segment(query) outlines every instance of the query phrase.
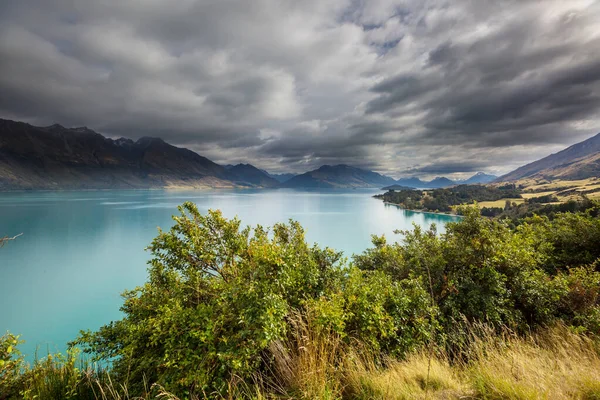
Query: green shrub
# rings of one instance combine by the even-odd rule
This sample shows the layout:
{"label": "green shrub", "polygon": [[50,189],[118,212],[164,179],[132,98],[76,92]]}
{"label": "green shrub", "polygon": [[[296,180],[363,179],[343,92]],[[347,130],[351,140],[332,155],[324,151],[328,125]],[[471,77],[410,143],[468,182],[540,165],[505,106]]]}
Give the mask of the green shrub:
{"label": "green shrub", "polygon": [[431,331],[431,325],[436,323],[430,318],[436,314],[436,310],[431,306],[431,299],[419,279],[408,279],[401,281],[395,281],[388,275],[380,271],[363,271],[352,266],[338,291],[309,302],[316,324],[335,332],[344,338],[357,339],[364,345],[369,346],[373,351],[396,356],[401,356],[425,344],[429,338]]}
{"label": "green shrub", "polygon": [[18,345],[24,342],[17,336],[8,332],[1,337],[0,338],[0,399],[9,398],[16,395],[18,393],[20,374],[24,364],[23,357],[18,349]]}
{"label": "green shrub", "polygon": [[114,358],[114,371],[121,376],[130,375],[132,382],[141,382],[143,377],[176,392],[223,393],[233,375],[246,378],[261,368],[263,352],[273,340],[284,338],[287,330],[286,317],[291,310],[301,308],[308,300],[318,298],[338,286],[344,271],[340,263],[341,253],[306,245],[302,228],[296,222],[274,225],[271,238],[267,230],[261,227],[241,229],[239,219],[227,220],[216,210],[202,216],[193,204],[186,203],[180,208],[181,216],[173,218],[176,222],[169,232],[161,232],[149,248],[153,255],[149,270],[150,280],[145,285],[125,294],[124,319],[104,327],[95,333],[85,332],[77,342],[84,345],[87,351],[93,351],[101,358]]}

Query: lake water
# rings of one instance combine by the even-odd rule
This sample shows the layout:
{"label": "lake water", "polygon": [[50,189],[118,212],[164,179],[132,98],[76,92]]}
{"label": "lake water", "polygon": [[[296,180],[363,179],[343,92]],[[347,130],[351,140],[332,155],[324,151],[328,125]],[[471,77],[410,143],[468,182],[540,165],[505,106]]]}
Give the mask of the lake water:
{"label": "lake water", "polygon": [[21,347],[30,360],[37,347],[40,357],[51,351],[64,351],[67,342],[75,338],[80,329],[95,329],[104,324],[120,318],[121,292],[144,283],[146,278],[146,265],[149,255],[144,249],[156,235],[158,226],[166,229],[172,225],[171,215],[177,213],[176,206],[187,200],[195,202],[201,210],[221,209],[226,217],[238,216],[245,225],[261,224],[267,226],[292,219],[299,221],[305,228],[308,241],[341,250],[347,255],[361,252],[370,246],[370,234],[385,234],[392,239],[394,229],[410,229],[413,223],[424,226],[436,223],[441,232],[445,223],[457,219],[450,216],[405,211],[372,198],[374,190],[299,191],[279,190],[155,191],[124,191],[0,193],[0,236],[24,234],[0,249],[0,335],[8,330],[21,335],[27,343]]}

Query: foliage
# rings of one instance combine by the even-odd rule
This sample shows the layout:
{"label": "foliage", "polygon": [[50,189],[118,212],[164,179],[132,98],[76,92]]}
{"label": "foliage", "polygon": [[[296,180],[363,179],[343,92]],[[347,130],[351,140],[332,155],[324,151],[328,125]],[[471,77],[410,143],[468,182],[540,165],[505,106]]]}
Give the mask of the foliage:
{"label": "foliage", "polygon": [[316,325],[332,331],[344,338],[349,337],[358,339],[365,345],[376,351],[381,351],[385,354],[400,356],[423,345],[428,339],[431,331],[430,318],[434,311],[431,307],[430,299],[420,280],[416,279],[408,279],[395,282],[392,277],[380,271],[362,271],[357,268],[350,268],[338,291],[326,297],[324,296],[308,303],[314,315]]}
{"label": "foliage", "polygon": [[95,333],[85,332],[77,342],[101,358],[114,360],[114,372],[140,384],[143,376],[162,385],[168,390],[213,393],[223,393],[232,375],[247,378],[256,371],[267,367],[263,354],[273,341],[285,338],[289,331],[288,320],[290,313],[310,306],[318,322],[346,338],[357,338],[385,351],[401,353],[419,344],[426,331],[427,296],[418,282],[393,282],[384,273],[368,273],[355,269],[345,270],[340,262],[341,253],[305,244],[303,229],[296,222],[274,225],[270,238],[269,231],[261,227],[241,229],[239,219],[227,220],[216,210],[202,216],[193,204],[187,203],[180,207],[181,216],[175,218],[176,225],[168,232],[161,232],[149,248],[153,255],[147,284],[125,294],[124,319],[104,327]]}
{"label": "foliage", "polygon": [[497,188],[498,187],[479,185],[459,185],[454,187],[437,189],[425,191],[413,190],[401,190],[397,191],[391,190],[377,197],[381,198],[386,202],[400,205],[404,208],[431,211],[451,212],[453,206],[485,201],[494,201],[506,198],[521,198],[521,191],[510,185]]}
{"label": "foliage", "polygon": [[560,200],[553,194],[547,194],[549,195],[537,196],[539,197],[534,197],[527,199],[527,203],[533,204],[534,203],[548,203],[557,202]]}
{"label": "foliage", "polygon": [[[355,257],[354,262],[361,269],[382,271],[399,281],[415,278],[426,280],[431,277],[434,300],[439,309],[439,320],[448,341],[456,340],[451,335],[460,320],[481,321],[498,327],[507,326],[524,332],[531,327],[547,324],[558,318],[577,325],[592,325],[597,323],[598,297],[590,292],[598,278],[591,267],[573,270],[568,267],[588,265],[600,257],[600,220],[585,214],[559,214],[552,221],[545,217],[538,217],[527,220],[515,229],[504,222],[480,217],[476,208],[468,207],[462,210],[465,216],[461,221],[446,225],[446,234],[438,235],[436,229],[424,230],[417,226],[411,231],[404,232],[403,243],[388,244],[384,238],[374,237],[374,247]],[[582,297],[583,282],[589,282],[586,301],[569,299]],[[584,314],[596,322],[585,320]]]}
{"label": "foliage", "polygon": [[12,396],[18,392],[17,387],[17,381],[20,377],[20,373],[23,365],[23,358],[18,349],[18,345],[22,342],[19,337],[8,332],[1,337],[0,338],[0,399]]}
{"label": "foliage", "polygon": [[536,216],[524,219],[523,223],[531,227],[533,235],[550,246],[551,250],[547,254],[548,259],[545,264],[546,271],[551,273],[573,267],[592,264],[600,258],[600,218],[594,217],[589,213],[559,213],[552,216]]}
{"label": "foliage", "polygon": [[510,224],[517,225],[522,223],[525,218],[533,217],[534,215],[545,216],[553,220],[555,216],[564,213],[578,213],[585,212],[592,216],[596,217],[600,215],[600,202],[585,197],[579,200],[571,200],[558,204],[542,204],[530,199],[524,203],[512,205],[498,213],[494,211],[494,215],[486,215],[482,210],[482,215],[491,216],[510,220]]}
{"label": "foliage", "polygon": [[[546,394],[533,378],[533,367],[519,364],[525,377],[506,376],[511,361],[501,354],[503,350],[520,363],[531,362],[550,389],[591,399],[600,393],[593,368],[578,367],[579,377],[570,373],[557,374],[542,365],[552,361],[552,351],[557,350],[556,364],[566,368],[584,354],[594,366],[600,366],[594,343],[600,333],[600,219],[592,211],[528,217],[518,221],[482,217],[477,207],[463,207],[461,221],[447,224],[441,235],[434,226],[401,232],[403,240],[392,243],[382,236],[372,236],[373,247],[347,262],[338,251],[307,245],[302,227],[294,221],[271,228],[243,227],[238,219],[227,220],[218,210],[202,215],[192,203],[183,204],[171,230],[160,233],[148,248],[152,252],[148,283],[124,294],[123,318],[92,332],[83,332],[74,343],[101,360],[110,361],[110,377],[120,384],[113,396],[161,394],[168,398],[222,398],[228,396],[262,398],[265,392],[295,398],[411,398],[407,393],[438,393],[441,397],[453,392],[492,398],[534,398]],[[0,388],[35,398],[92,398],[95,388],[110,388],[101,374],[84,367],[76,368],[74,352],[62,358],[48,358],[24,369],[19,357],[11,358],[16,337],[8,335],[0,341]],[[561,346],[556,335],[551,339],[535,336],[556,324],[566,342]],[[393,377],[399,386],[389,384]]]}

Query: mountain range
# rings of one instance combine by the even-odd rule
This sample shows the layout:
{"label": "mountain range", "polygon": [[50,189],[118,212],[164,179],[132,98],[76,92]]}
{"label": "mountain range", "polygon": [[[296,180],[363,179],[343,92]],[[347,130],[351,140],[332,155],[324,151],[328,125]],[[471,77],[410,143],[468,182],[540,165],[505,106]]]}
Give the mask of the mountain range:
{"label": "mountain range", "polygon": [[245,187],[268,188],[280,187],[289,188],[319,188],[400,187],[425,189],[446,187],[461,184],[483,184],[495,181],[512,181],[528,177],[577,179],[600,175],[600,134],[557,153],[522,167],[499,178],[480,172],[465,180],[454,181],[444,177],[438,177],[430,181],[424,181],[416,177],[396,179],[375,172],[347,165],[326,165],[299,175],[287,174],[271,174],[250,164],[220,165],[190,150],[174,146],[158,138],[144,137],[134,141],[126,138],[110,139],[85,127],[67,128],[57,124],[46,127],[37,127],[26,123],[0,119],[0,190],[39,189],[70,189],[185,188],[226,188]]}
{"label": "mountain range", "polygon": [[157,138],[144,137],[136,141],[123,138],[114,140],[105,137],[87,128],[66,128],[57,124],[47,127],[35,127],[25,123],[6,120],[0,120],[0,189],[83,189],[183,187],[223,187],[252,186],[237,174],[216,163],[187,149],[175,147]]}
{"label": "mountain range", "polygon": [[[406,178],[401,178],[396,181],[397,185],[404,187],[424,189],[429,189],[442,188],[462,184],[484,184],[489,183],[498,178],[494,175],[492,175],[481,172],[478,172],[466,180],[451,180],[445,177],[437,177],[430,181],[424,181],[416,177]],[[387,187],[383,189],[388,189]]]}

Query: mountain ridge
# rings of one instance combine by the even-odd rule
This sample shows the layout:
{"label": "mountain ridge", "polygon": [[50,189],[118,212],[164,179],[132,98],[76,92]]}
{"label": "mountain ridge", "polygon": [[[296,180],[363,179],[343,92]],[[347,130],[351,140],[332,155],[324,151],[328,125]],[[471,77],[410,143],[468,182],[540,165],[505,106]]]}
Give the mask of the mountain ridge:
{"label": "mountain ridge", "polygon": [[242,163],[229,167],[227,170],[241,181],[246,182],[259,187],[276,187],[279,185],[279,181],[274,178],[264,171],[250,164],[245,164]]}
{"label": "mountain ridge", "polygon": [[388,176],[345,164],[325,165],[302,174],[271,174],[250,164],[220,165],[186,148],[174,146],[157,137],[145,136],[135,140],[123,137],[116,139],[108,138],[85,126],[70,128],[57,124],[44,127],[38,127],[22,122],[0,119],[0,190],[29,189],[102,189],[175,188],[179,187],[208,188],[258,187],[269,188],[373,188],[398,184],[405,187],[424,188],[438,188],[464,183],[487,183],[492,175],[477,173],[465,181],[453,181],[444,177],[437,177],[431,181],[424,181],[415,177],[395,180]]}
{"label": "mountain ridge", "polygon": [[188,149],[176,147],[159,138],[143,137],[135,141],[123,138],[113,140],[85,127],[69,128],[56,124],[46,127],[36,127],[27,123],[0,119],[0,189],[10,190],[19,189],[121,189],[182,187],[228,187],[249,186],[247,182],[240,182],[238,178],[223,167]]}
{"label": "mountain ridge", "polygon": [[594,136],[568,147],[563,150],[518,168],[513,171],[498,178],[495,182],[509,182],[527,178],[536,178],[553,179],[557,178],[566,179],[583,179],[595,176],[600,176],[600,166],[597,161],[597,156],[600,151],[600,132]]}
{"label": "mountain ridge", "polygon": [[485,184],[491,182],[497,178],[495,175],[491,175],[482,172],[478,172],[466,180],[454,180],[444,177],[437,177],[429,181],[424,181],[417,177],[401,178],[396,180],[396,184],[400,186],[421,189],[433,189],[442,188],[462,184]]}
{"label": "mountain ridge", "polygon": [[318,168],[296,176],[283,183],[280,187],[291,188],[356,188],[379,187],[383,185],[396,183],[393,178],[374,172],[351,166],[344,164],[336,165],[324,165]]}

